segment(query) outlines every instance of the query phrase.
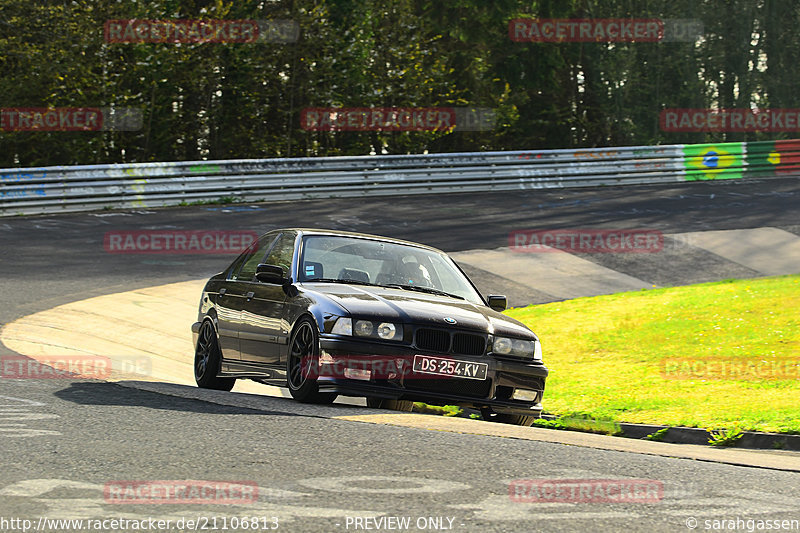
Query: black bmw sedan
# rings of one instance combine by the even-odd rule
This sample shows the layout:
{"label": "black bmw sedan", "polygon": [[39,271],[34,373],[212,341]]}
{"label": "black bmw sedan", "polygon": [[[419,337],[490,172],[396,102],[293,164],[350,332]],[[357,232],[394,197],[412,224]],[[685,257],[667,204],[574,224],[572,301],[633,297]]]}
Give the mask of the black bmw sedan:
{"label": "black bmw sedan", "polygon": [[415,400],[440,405],[450,404],[480,409],[485,419],[528,426],[542,411],[541,403],[548,371],[543,363],[539,338],[523,324],[500,313],[507,307],[505,296],[490,295],[484,300],[468,277],[444,252],[424,245],[371,235],[314,229],[281,229],[264,234],[224,270],[207,281],[201,298],[198,321],[192,325],[195,349],[194,372],[198,387],[230,391],[236,379],[245,378],[288,388],[293,398],[301,402],[330,403],[339,395],[367,397],[368,406],[410,411]]}

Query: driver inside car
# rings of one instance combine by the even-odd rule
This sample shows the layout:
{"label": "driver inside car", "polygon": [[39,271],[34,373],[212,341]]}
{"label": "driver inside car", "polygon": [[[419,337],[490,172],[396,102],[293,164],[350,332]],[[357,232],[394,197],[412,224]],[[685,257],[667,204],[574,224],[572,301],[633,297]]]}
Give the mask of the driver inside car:
{"label": "driver inside car", "polygon": [[400,269],[403,280],[402,283],[405,284],[432,287],[433,285],[428,269],[415,260],[406,262],[403,262]]}

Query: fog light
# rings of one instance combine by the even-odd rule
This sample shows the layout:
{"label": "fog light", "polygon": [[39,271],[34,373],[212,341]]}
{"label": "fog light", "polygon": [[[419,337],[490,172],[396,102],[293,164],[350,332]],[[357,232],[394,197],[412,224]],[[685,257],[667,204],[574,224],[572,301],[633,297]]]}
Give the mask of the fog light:
{"label": "fog light", "polygon": [[364,380],[369,381],[371,376],[371,371],[362,369],[350,368],[344,368],[344,374],[345,378],[351,379]]}
{"label": "fog light", "polygon": [[526,390],[520,389],[516,389],[512,395],[512,399],[517,400],[533,402],[537,401],[539,393],[538,391]]}

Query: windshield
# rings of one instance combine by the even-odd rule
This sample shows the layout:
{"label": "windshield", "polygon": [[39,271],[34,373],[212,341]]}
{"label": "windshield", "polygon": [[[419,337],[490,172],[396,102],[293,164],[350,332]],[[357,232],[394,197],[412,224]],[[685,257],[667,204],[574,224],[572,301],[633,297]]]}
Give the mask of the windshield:
{"label": "windshield", "polygon": [[448,256],[418,247],[362,238],[335,236],[305,236],[302,257],[300,263],[299,281],[323,280],[351,282],[355,284],[370,284],[424,292],[440,292],[478,304],[483,304],[482,299],[469,282]]}

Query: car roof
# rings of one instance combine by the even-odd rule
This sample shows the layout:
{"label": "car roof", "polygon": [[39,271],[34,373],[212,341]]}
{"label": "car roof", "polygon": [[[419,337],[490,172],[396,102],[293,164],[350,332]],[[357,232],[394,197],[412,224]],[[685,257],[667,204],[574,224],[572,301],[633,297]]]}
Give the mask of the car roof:
{"label": "car roof", "polygon": [[273,231],[292,231],[307,235],[340,236],[377,240],[416,247],[444,254],[442,250],[426,245],[420,243],[371,234],[345,231],[315,228],[283,228]]}

